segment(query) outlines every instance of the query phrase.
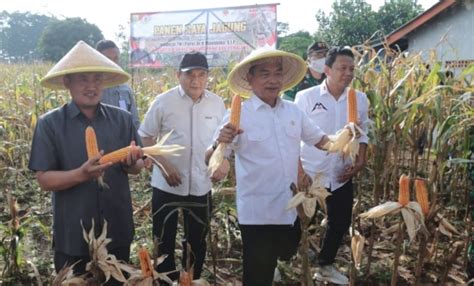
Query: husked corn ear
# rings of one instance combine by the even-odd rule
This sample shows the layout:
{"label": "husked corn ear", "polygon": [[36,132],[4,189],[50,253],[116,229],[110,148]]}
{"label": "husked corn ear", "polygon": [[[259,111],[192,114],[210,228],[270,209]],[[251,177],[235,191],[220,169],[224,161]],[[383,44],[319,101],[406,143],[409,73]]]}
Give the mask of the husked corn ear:
{"label": "husked corn ear", "polygon": [[234,127],[238,129],[240,125],[241,104],[241,97],[238,95],[234,95],[231,105],[230,122]]}
{"label": "husked corn ear", "polygon": [[85,133],[86,147],[88,158],[89,159],[98,155],[99,155],[99,150],[97,141],[96,134],[92,126],[88,126],[86,129]]}
{"label": "husked corn ear", "polygon": [[409,177],[403,174],[402,174],[399,181],[399,193],[398,202],[403,206],[407,205],[409,202]]}
{"label": "husked corn ear", "polygon": [[141,270],[142,272],[142,276],[146,278],[146,277],[150,277],[153,275],[153,271],[150,257],[148,251],[146,250],[147,249],[143,247],[139,249],[138,254],[139,259],[140,263]]}
{"label": "husked corn ear", "polygon": [[101,157],[99,161],[100,164],[105,164],[111,162],[114,164],[119,162],[126,158],[131,149],[130,145],[126,147],[122,148],[107,154]]}
{"label": "husked corn ear", "polygon": [[357,109],[357,100],[356,93],[355,89],[351,88],[350,87],[348,94],[348,101],[347,99],[348,107],[348,122],[351,123],[357,123],[358,118]]}
{"label": "husked corn ear", "polygon": [[427,216],[429,212],[429,203],[428,194],[425,181],[421,179],[416,179],[415,182],[416,199],[419,204],[420,204],[422,211],[425,216]]}

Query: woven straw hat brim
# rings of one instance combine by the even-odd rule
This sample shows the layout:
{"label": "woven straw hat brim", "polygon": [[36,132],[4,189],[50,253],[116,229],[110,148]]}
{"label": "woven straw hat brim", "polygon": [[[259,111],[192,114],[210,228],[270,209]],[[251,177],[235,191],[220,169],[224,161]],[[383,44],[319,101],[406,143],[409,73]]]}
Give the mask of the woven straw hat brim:
{"label": "woven straw hat brim", "polygon": [[103,87],[109,87],[118,85],[126,82],[130,79],[130,75],[124,71],[115,63],[82,41],[79,41],[47,74],[40,82],[42,86],[53,89],[64,89],[66,88],[63,83],[63,77],[68,74],[88,72],[97,72],[104,73]]}
{"label": "woven straw hat brim", "polygon": [[304,60],[296,54],[289,53],[284,51],[276,50],[260,49],[262,50],[255,50],[232,69],[228,76],[228,83],[230,88],[233,92],[242,96],[248,96],[252,91],[246,77],[250,68],[255,65],[255,62],[263,59],[275,57],[282,57],[282,62],[283,74],[282,91],[288,90],[300,82],[307,72],[307,66]]}

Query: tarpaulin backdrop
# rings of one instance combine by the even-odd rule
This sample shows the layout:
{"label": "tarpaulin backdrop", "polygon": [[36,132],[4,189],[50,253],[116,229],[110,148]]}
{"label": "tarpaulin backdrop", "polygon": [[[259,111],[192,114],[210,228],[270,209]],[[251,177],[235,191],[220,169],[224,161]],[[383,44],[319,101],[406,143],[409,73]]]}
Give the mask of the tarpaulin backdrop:
{"label": "tarpaulin backdrop", "polygon": [[144,13],[131,13],[130,54],[130,67],[148,67],[159,68],[167,66],[177,67],[183,54],[190,51],[199,51],[206,54],[210,66],[226,66],[232,61],[238,61],[249,54],[251,50],[261,47],[276,47],[277,37],[276,33],[277,21],[276,4],[260,5],[180,11]]}

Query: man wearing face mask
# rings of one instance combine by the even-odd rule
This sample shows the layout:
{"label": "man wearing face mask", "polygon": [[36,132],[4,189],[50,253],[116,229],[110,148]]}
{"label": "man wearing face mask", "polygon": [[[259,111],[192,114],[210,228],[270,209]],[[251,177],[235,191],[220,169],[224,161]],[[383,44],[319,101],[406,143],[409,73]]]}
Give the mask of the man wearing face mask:
{"label": "man wearing face mask", "polygon": [[296,93],[302,90],[318,85],[322,83],[326,77],[324,73],[325,58],[328,51],[328,46],[323,42],[314,42],[308,46],[306,54],[308,55],[306,60],[308,67],[307,73],[301,82],[291,89],[283,93],[282,98],[290,101],[294,101]]}

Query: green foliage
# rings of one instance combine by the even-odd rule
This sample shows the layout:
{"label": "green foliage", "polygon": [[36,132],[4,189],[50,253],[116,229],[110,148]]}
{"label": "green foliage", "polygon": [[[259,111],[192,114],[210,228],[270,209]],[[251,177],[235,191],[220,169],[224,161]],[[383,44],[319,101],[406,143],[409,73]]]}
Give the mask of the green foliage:
{"label": "green foliage", "polygon": [[299,31],[299,32],[291,34],[285,37],[281,38],[278,44],[278,49],[294,53],[302,57],[306,58],[306,49],[313,41],[312,37],[310,36],[309,32],[303,31]]}
{"label": "green foliage", "polygon": [[279,36],[283,34],[287,34],[289,30],[289,24],[287,23],[281,22],[277,22],[277,35]]}
{"label": "green foliage", "polygon": [[39,55],[37,49],[40,36],[45,28],[54,18],[48,16],[31,14],[27,12],[23,13],[18,12],[10,13],[4,11],[0,13],[0,59],[4,59],[8,61],[14,61],[38,59]]}
{"label": "green foliage", "polygon": [[45,29],[40,39],[39,48],[43,59],[54,62],[59,60],[63,56],[80,40],[82,40],[93,47],[100,40],[104,38],[101,31],[96,25],[88,23],[86,20],[79,18],[68,18],[64,20],[56,20],[51,22]]}
{"label": "green foliage", "polygon": [[364,0],[340,0],[334,2],[332,6],[332,11],[327,15],[321,10],[317,12],[316,17],[319,27],[319,31],[315,34],[320,37],[332,45],[350,45],[350,46],[362,44],[371,38],[375,32],[380,31],[386,34],[391,32],[410,20],[422,11],[421,6],[417,4],[417,0],[393,0],[385,1],[385,5],[381,6],[378,12],[373,11],[371,5]]}
{"label": "green foliage", "polygon": [[332,6],[333,11],[326,15],[323,11],[319,11],[316,15],[316,19],[319,24],[319,30],[316,34],[332,45],[354,45],[362,43],[369,38],[377,28],[377,16],[370,5],[363,0],[343,0],[339,1],[335,1]]}
{"label": "green foliage", "polygon": [[417,4],[417,1],[409,0],[392,0],[385,3],[385,5],[381,6],[377,12],[378,28],[380,30],[385,34],[388,34],[397,29],[423,11],[421,5]]}

